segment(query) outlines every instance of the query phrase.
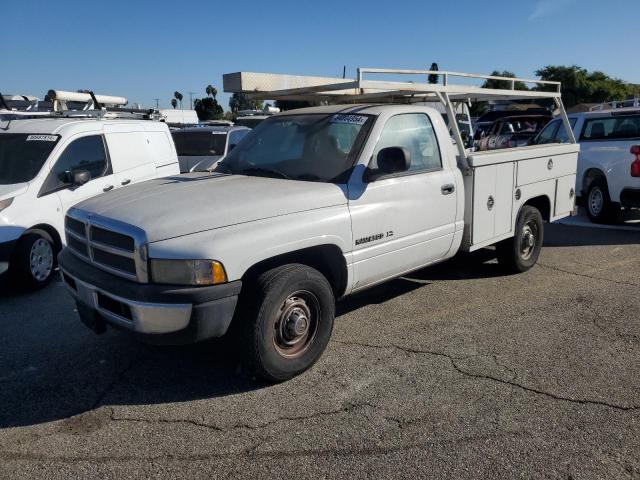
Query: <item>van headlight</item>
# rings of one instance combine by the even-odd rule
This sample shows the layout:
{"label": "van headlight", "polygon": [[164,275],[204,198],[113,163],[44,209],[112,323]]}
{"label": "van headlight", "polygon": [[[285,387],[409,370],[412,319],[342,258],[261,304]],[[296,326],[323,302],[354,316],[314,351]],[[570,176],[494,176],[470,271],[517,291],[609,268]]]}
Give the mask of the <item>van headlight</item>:
{"label": "van headlight", "polygon": [[9,207],[13,202],[14,198],[7,198],[9,199],[0,200],[0,212]]}
{"label": "van headlight", "polygon": [[227,277],[223,266],[220,262],[212,260],[181,260],[151,259],[150,264],[151,280],[155,283],[164,284],[200,286],[215,285],[227,282]]}

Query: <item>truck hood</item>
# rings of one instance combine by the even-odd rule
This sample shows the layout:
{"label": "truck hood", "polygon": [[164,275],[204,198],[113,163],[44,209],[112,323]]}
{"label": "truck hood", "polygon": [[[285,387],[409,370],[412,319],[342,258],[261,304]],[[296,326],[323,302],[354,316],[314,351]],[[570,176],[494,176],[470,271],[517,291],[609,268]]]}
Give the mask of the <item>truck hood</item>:
{"label": "truck hood", "polygon": [[2,200],[20,195],[24,193],[28,190],[29,184],[27,183],[18,183],[20,184],[0,185],[0,200]]}
{"label": "truck hood", "polygon": [[110,192],[79,203],[76,208],[139,227],[145,231],[149,242],[153,242],[232,225],[347,203],[345,192],[339,186],[332,184],[213,173],[193,173],[152,180]]}

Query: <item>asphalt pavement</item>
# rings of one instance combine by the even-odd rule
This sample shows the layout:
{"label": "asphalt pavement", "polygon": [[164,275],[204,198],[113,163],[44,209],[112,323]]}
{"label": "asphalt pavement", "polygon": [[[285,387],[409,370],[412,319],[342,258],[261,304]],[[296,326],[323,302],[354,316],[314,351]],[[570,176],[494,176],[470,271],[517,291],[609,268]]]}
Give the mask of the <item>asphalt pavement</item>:
{"label": "asphalt pavement", "polygon": [[72,302],[59,281],[36,293],[20,293],[5,285],[0,296],[0,477],[5,478],[367,478],[563,478],[567,479],[640,478],[640,224],[605,230],[573,224],[547,225],[545,245],[538,265],[523,275],[502,275],[490,249],[459,256],[448,262],[412,274],[340,302],[332,340],[322,358],[312,370],[284,384],[268,385],[253,379],[242,368],[232,346],[222,340],[186,347],[154,347],[138,343],[118,330],[98,337],[80,324]]}

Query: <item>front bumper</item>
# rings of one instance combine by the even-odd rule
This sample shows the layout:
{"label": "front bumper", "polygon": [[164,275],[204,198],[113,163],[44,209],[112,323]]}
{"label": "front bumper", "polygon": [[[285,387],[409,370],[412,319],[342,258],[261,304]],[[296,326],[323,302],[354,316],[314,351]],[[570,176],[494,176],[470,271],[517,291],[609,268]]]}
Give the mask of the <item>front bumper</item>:
{"label": "front bumper", "polygon": [[215,286],[201,287],[141,284],[123,279],[96,268],[79,259],[64,248],[58,258],[60,269],[64,283],[76,302],[81,321],[97,333],[102,333],[108,325],[130,331],[142,339],[151,343],[174,344],[192,343],[225,334],[233,318],[242,282],[237,281]]}
{"label": "front bumper", "polygon": [[0,243],[0,275],[8,271],[15,246],[18,240],[9,241]]}

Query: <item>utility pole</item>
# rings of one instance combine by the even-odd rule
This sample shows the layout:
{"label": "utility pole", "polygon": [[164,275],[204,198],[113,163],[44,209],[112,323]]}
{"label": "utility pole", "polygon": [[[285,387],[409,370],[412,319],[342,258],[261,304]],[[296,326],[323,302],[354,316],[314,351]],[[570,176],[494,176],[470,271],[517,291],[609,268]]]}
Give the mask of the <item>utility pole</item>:
{"label": "utility pole", "polygon": [[159,98],[156,98],[154,99],[156,103],[156,110],[160,109],[159,108]]}
{"label": "utility pole", "polygon": [[192,95],[197,92],[193,92],[189,91],[188,93],[190,97],[190,109],[193,109],[193,106]]}

